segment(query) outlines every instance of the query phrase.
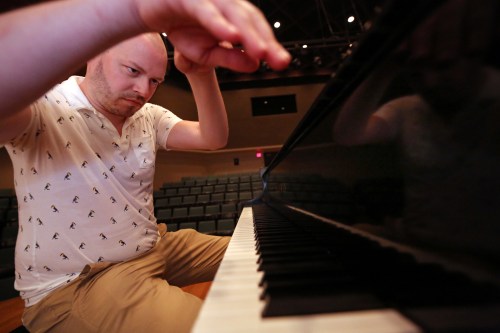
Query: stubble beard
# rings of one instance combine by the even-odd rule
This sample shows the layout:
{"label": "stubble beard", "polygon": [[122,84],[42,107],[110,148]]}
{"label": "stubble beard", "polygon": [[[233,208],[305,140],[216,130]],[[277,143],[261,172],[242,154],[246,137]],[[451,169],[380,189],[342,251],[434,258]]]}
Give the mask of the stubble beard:
{"label": "stubble beard", "polygon": [[[133,93],[113,94],[108,81],[104,73],[102,61],[99,61],[96,67],[94,79],[94,83],[95,89],[94,93],[100,102],[101,107],[108,113],[118,116],[127,118],[136,113],[145,103],[144,98]],[[127,105],[119,105],[120,101],[123,101],[124,98],[140,101],[141,106]]]}

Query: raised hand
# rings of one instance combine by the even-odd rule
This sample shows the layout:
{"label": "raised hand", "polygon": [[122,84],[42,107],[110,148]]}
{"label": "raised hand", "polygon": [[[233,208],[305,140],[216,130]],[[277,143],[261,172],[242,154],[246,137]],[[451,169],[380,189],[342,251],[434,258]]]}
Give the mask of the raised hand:
{"label": "raised hand", "polygon": [[[266,61],[270,67],[278,70],[283,69],[287,66],[291,58],[287,51],[278,43],[268,23],[262,13],[248,1],[240,0],[136,0],[137,10],[140,21],[150,30],[167,32],[169,39],[180,52],[188,59],[194,63],[210,67],[221,66],[237,71],[250,72],[255,70],[260,60]],[[242,47],[232,48],[227,48],[220,42],[226,42]]]}

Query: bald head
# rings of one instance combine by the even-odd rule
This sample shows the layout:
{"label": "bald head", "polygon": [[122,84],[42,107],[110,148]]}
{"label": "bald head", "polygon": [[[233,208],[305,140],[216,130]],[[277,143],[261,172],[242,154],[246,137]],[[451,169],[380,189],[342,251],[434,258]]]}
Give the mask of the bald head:
{"label": "bald head", "polygon": [[138,48],[144,51],[155,55],[167,59],[167,53],[165,45],[161,36],[157,33],[145,33],[126,40],[118,44],[107,50],[107,52],[121,51],[130,49],[131,48]]}
{"label": "bald head", "polygon": [[95,108],[113,121],[117,128],[121,128],[119,124],[140,109],[153,95],[165,76],[168,61],[166,48],[160,34],[146,33],[124,41],[103,52],[88,62],[86,76],[80,84],[81,89]]}
{"label": "bald head", "polygon": [[87,76],[91,75],[97,64],[101,62],[103,58],[107,57],[120,58],[130,57],[132,61],[141,61],[141,63],[147,63],[157,67],[157,70],[162,70],[163,72],[162,78],[166,71],[168,59],[167,50],[162,38],[158,33],[145,33],[126,40],[108,49],[89,61],[87,65]]}

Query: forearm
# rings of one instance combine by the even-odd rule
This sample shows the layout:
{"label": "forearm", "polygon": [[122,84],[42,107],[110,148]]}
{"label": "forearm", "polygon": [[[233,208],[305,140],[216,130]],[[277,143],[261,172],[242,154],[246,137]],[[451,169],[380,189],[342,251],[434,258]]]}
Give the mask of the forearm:
{"label": "forearm", "polygon": [[190,84],[198,110],[198,114],[200,137],[206,149],[216,149],[224,147],[227,143],[228,137],[228,122],[227,115],[224,103],[214,70],[210,70],[212,71],[186,75]]}
{"label": "forearm", "polygon": [[141,26],[134,17],[127,1],[108,0],[104,1],[94,0],[68,0],[64,1],[54,1],[7,13],[0,17],[0,44],[2,48],[0,55],[0,79],[0,110],[2,118],[26,107],[54,85],[84,65],[85,61],[117,42],[140,32]]}
{"label": "forearm", "polygon": [[376,111],[379,105],[380,101],[388,86],[394,77],[396,71],[389,65],[378,69],[363,82],[351,95],[346,101],[342,107],[335,123],[334,134],[336,142],[340,144],[357,144],[364,143],[371,135],[370,131],[372,130],[370,120],[372,116]]}

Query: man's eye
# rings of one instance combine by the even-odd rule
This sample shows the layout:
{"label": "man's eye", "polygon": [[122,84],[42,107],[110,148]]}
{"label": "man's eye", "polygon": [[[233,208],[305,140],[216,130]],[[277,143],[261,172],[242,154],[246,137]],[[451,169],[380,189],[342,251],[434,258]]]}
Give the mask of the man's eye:
{"label": "man's eye", "polygon": [[127,70],[132,74],[137,74],[139,71],[134,68],[131,67],[127,67]]}

